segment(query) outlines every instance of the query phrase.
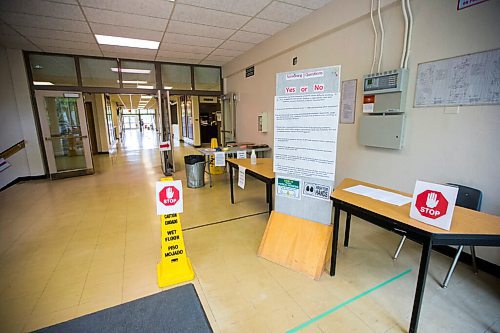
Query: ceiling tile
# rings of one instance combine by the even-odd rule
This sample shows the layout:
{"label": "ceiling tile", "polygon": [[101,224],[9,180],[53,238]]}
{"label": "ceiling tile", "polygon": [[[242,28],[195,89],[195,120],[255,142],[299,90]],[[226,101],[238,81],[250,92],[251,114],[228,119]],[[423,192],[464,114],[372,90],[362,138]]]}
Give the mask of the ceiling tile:
{"label": "ceiling tile", "polygon": [[225,64],[227,62],[223,61],[207,60],[203,60],[205,61],[200,62],[200,64],[206,65],[221,66]]}
{"label": "ceiling tile", "polygon": [[241,51],[246,51],[252,48],[252,47],[256,45],[251,43],[246,43],[234,41],[227,41],[223,43],[219,48],[223,49]]}
{"label": "ceiling tile", "polygon": [[197,64],[200,62],[199,60],[183,58],[175,58],[162,56],[158,55],[158,56],[156,59],[156,61],[168,62],[177,63],[193,64]]}
{"label": "ceiling tile", "polygon": [[75,0],[52,0],[50,1],[60,3],[73,4],[78,5],[77,1]]}
{"label": "ceiling tile", "polygon": [[46,46],[41,49],[45,52],[68,54],[82,55],[95,56],[102,56],[101,52],[98,50],[83,49],[69,48],[62,48]]}
{"label": "ceiling tile", "polygon": [[242,31],[238,31],[232,36],[231,36],[230,40],[240,41],[241,42],[253,43],[257,44],[271,36],[269,35],[261,34],[257,33]]}
{"label": "ceiling tile", "polygon": [[72,5],[52,2],[41,0],[21,0],[11,1],[2,0],[0,3],[0,11],[5,11],[28,14],[53,17],[84,21],[85,19],[80,9],[77,5]]}
{"label": "ceiling tile", "polygon": [[0,36],[20,36],[18,32],[17,32],[9,26],[0,22]]}
{"label": "ceiling tile", "polygon": [[176,21],[170,20],[167,30],[168,32],[199,36],[217,38],[221,39],[225,39],[232,35],[236,30],[204,25],[185,22]]}
{"label": "ceiling tile", "polygon": [[136,55],[151,55],[155,56],[157,52],[157,50],[134,48],[117,46],[105,45],[100,45],[100,47],[103,53],[111,53],[109,52],[118,53],[128,53]]}
{"label": "ceiling tile", "polygon": [[128,59],[137,60],[148,60],[153,61],[155,58],[155,54],[138,54],[127,52],[117,52],[103,51],[103,53],[105,57],[114,58]]}
{"label": "ceiling tile", "polygon": [[210,60],[224,62],[228,62],[234,58],[235,57],[229,56],[213,55],[209,55],[206,59],[206,60]]}
{"label": "ceiling tile", "polygon": [[177,4],[174,9],[171,19],[173,20],[194,23],[199,23],[207,25],[229,28],[236,29],[240,28],[250,17],[223,12],[216,10],[206,9],[187,5]]}
{"label": "ceiling tile", "polygon": [[252,0],[250,6],[248,1],[221,0],[177,0],[178,3],[188,4],[200,7],[213,9],[221,11],[245,15],[249,16],[253,16],[263,9],[267,5],[273,0]]}
{"label": "ceiling tile", "polygon": [[7,23],[12,25],[16,25],[49,29],[55,30],[59,30],[75,32],[89,33],[91,32],[86,22],[82,21],[53,18],[41,16],[36,16],[24,14],[10,13],[0,12],[0,18]]}
{"label": "ceiling tile", "polygon": [[280,0],[280,1],[299,6],[304,7],[315,10],[320,8],[327,4],[328,3],[332,1],[330,0]]}
{"label": "ceiling tile", "polygon": [[202,54],[208,54],[214,50],[214,47],[208,47],[200,46],[188,45],[172,43],[162,43],[160,46],[160,51],[164,51],[173,50],[180,52],[186,52]]}
{"label": "ceiling tile", "polygon": [[5,46],[3,47],[9,48],[27,50],[40,51],[40,49],[21,36],[20,35],[16,36],[10,35],[0,35],[0,45]]}
{"label": "ceiling tile", "polygon": [[92,30],[95,34],[107,35],[112,36],[118,36],[132,38],[150,40],[160,41],[163,36],[163,32],[146,29],[142,29],[112,25],[97,23],[90,23]]}
{"label": "ceiling tile", "polygon": [[261,12],[257,16],[257,17],[280,22],[289,23],[293,23],[312,12],[312,10],[292,5],[285,3],[275,1]]}
{"label": "ceiling tile", "polygon": [[166,33],[163,40],[163,43],[174,43],[179,44],[199,46],[212,47],[216,47],[220,45],[224,40],[205,37],[193,36],[179,34],[173,33]]}
{"label": "ceiling tile", "polygon": [[136,28],[148,29],[153,30],[160,31],[164,31],[168,20],[160,18],[155,18],[151,17],[118,12],[105,10],[86,7],[83,7],[85,13],[89,22],[101,23],[119,26],[126,26]]}
{"label": "ceiling tile", "polygon": [[256,18],[254,18],[251,20],[240,29],[242,30],[252,32],[267,34],[272,35],[288,27],[288,24]]}
{"label": "ceiling tile", "polygon": [[228,50],[219,48],[210,53],[213,55],[217,55],[235,57],[240,55],[245,51],[229,50]]}
{"label": "ceiling tile", "polygon": [[49,47],[66,48],[89,50],[99,50],[98,46],[95,42],[91,43],[78,42],[72,41],[68,41],[50,38],[29,38],[33,43],[41,48]]}
{"label": "ceiling tile", "polygon": [[23,35],[27,37],[49,38],[59,40],[74,41],[78,42],[91,43],[95,43],[94,35],[88,34],[72,32],[61,31],[38,28],[18,26],[13,27]]}
{"label": "ceiling tile", "polygon": [[182,58],[193,60],[200,60],[204,59],[207,55],[201,54],[195,54],[187,52],[166,51],[158,51],[158,56],[169,58],[184,59]]}
{"label": "ceiling tile", "polygon": [[164,0],[149,0],[145,1],[129,0],[80,0],[80,4],[83,6],[109,10],[114,11],[147,16],[165,18],[169,19],[173,6],[173,2]]}

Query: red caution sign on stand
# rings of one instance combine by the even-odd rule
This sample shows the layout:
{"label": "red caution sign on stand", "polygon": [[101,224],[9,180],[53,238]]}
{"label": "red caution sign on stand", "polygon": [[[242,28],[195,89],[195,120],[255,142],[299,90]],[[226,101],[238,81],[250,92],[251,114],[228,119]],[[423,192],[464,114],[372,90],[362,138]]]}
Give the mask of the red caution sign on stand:
{"label": "red caution sign on stand", "polygon": [[[163,287],[189,281],[194,279],[194,272],[189,259],[186,253],[183,236],[180,215],[177,213],[161,214],[161,259],[157,266],[158,287]],[[182,187],[179,192],[178,184],[173,185],[172,178],[162,178],[162,181],[157,184],[157,205],[162,205],[168,207],[175,207],[182,198]]]}

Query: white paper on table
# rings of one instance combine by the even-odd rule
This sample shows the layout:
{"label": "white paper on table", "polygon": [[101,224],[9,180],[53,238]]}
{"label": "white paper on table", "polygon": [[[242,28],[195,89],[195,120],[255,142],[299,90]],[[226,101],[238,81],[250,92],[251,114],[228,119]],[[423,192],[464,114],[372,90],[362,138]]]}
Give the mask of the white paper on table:
{"label": "white paper on table", "polygon": [[246,174],[246,168],[241,166],[239,166],[238,179],[238,186],[243,189],[245,188]]}
{"label": "white paper on table", "polygon": [[351,187],[342,190],[357,194],[372,198],[373,199],[388,203],[394,205],[401,206],[408,203],[412,202],[412,197],[404,196],[396,193],[374,188],[369,187],[362,185],[358,185]]}
{"label": "white paper on table", "polygon": [[215,166],[225,166],[225,153],[223,152],[216,152],[214,153],[215,161]]}
{"label": "white paper on table", "polygon": [[241,151],[237,151],[237,159],[243,159],[247,158],[247,155],[245,150]]}

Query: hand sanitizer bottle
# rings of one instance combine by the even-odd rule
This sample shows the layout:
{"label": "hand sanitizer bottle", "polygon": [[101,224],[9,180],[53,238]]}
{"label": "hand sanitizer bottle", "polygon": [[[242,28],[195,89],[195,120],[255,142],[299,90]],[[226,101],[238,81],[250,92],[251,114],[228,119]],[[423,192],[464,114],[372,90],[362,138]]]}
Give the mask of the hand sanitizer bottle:
{"label": "hand sanitizer bottle", "polygon": [[251,156],[251,164],[253,165],[257,164],[257,160],[256,162],[257,159],[256,154],[254,149],[252,149]]}

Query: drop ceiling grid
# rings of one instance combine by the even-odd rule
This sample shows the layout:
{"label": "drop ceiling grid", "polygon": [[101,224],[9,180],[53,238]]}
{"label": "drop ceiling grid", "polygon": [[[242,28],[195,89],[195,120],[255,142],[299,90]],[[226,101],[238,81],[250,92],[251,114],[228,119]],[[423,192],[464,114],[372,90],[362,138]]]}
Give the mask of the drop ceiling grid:
{"label": "drop ceiling grid", "polygon": [[[135,56],[147,60],[160,60],[191,58],[196,63],[222,65],[317,9],[323,6],[332,0],[255,0],[251,2],[235,0],[178,0],[174,2],[163,0],[138,1],[134,0],[1,0],[0,6],[0,35],[0,44],[32,44],[37,49],[47,52],[68,49],[72,54],[113,56],[128,58]],[[104,47],[96,42],[94,33],[161,41],[159,50],[152,52],[124,47]]]}

